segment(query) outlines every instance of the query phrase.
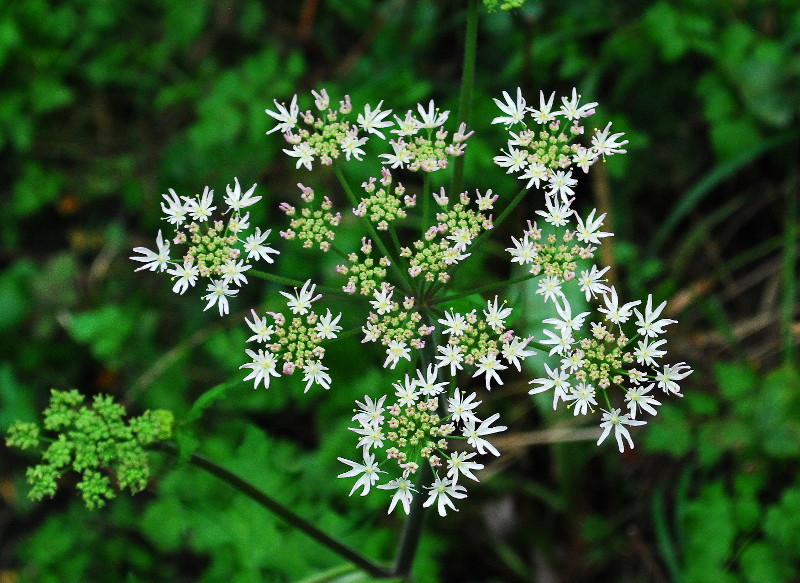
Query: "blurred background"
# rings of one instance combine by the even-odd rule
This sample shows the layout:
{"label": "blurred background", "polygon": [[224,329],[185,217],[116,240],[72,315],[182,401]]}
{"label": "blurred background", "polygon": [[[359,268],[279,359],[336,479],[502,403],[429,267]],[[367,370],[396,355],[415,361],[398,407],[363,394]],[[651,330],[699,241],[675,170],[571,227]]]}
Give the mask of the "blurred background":
{"label": "blurred background", "polygon": [[[597,448],[595,434],[526,394],[535,367],[492,393],[484,404],[502,411],[509,430],[497,443],[505,454],[486,471],[456,515],[430,519],[415,571],[416,580],[451,582],[800,582],[800,398],[796,357],[797,313],[798,166],[800,162],[800,7],[795,0],[653,1],[529,0],[520,10],[481,13],[471,139],[466,158],[466,186],[513,194],[520,185],[493,170],[491,159],[504,144],[491,98],[519,87],[536,104],[539,90],[566,93],[575,85],[586,99],[600,102],[595,125],[627,132],[629,154],[595,166],[577,200],[611,213],[613,277],[629,298],[669,299],[671,362],[687,361],[696,371],[644,430],[634,431],[635,449],[620,456],[613,443]],[[52,388],[112,394],[134,414],[160,406],[184,414],[196,397],[219,382],[241,377],[245,331],[241,318],[254,306],[269,307],[277,288],[252,280],[233,303],[230,318],[203,311],[198,290],[177,297],[164,275],[133,272],[132,247],[154,245],[166,188],[189,195],[208,185],[219,193],[236,177],[268,199],[253,212],[253,223],[282,229],[277,203],[298,198],[298,180],[324,190],[332,178],[296,172],[263,109],[323,86],[335,101],[348,93],[357,107],[382,100],[400,112],[430,98],[455,111],[461,71],[465,1],[347,0],[176,2],[165,0],[4,0],[0,11],[0,430],[17,420],[37,421]],[[316,577],[343,562],[199,470],[153,455],[158,467],[147,491],[90,513],[69,486],[45,503],[28,502],[24,471],[31,458],[0,444],[0,582],[327,581]],[[205,415],[196,432],[200,451],[243,475],[311,520],[377,560],[390,560],[401,520],[386,513],[382,497],[350,499],[337,457],[354,451],[348,423],[354,402],[385,378],[347,364],[360,345],[353,339],[330,348],[334,390],[304,395],[298,379],[286,379],[264,392],[242,383]],[[282,274],[320,278],[331,267],[278,240]],[[532,217],[540,203],[532,197],[517,211],[517,225]],[[496,245],[498,257],[513,231],[507,224]]]}

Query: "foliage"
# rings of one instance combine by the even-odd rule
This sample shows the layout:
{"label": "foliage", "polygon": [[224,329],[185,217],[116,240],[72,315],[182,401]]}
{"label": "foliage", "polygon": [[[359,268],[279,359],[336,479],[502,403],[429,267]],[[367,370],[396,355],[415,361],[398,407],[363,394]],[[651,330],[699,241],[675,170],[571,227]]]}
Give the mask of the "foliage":
{"label": "foliage", "polygon": [[660,544],[667,549],[677,546],[682,558],[673,565],[675,580],[691,583],[713,580],[748,583],[763,581],[788,582],[795,576],[797,563],[800,559],[798,509],[800,501],[800,482],[786,464],[795,465],[800,455],[800,419],[796,413],[800,404],[800,374],[793,368],[777,369],[760,378],[752,367],[738,363],[720,363],[714,368],[720,394],[687,394],[685,409],[673,408],[662,424],[647,435],[648,448],[677,456],[692,456],[694,463],[686,468],[678,485],[669,495],[675,498],[675,523],[669,526],[662,503],[655,505],[662,528]]}
{"label": "foliage", "polygon": [[[206,388],[239,377],[244,333],[197,311],[196,302],[179,301],[161,281],[134,277],[127,255],[158,227],[158,199],[167,186],[186,193],[239,176],[284,199],[296,182],[276,159],[277,143],[264,139],[270,96],[282,98],[316,85],[366,104],[389,96],[406,106],[433,97],[452,110],[461,61],[462,2],[345,1],[280,3],[251,0],[211,3],[25,0],[0,7],[0,173],[4,187],[0,200],[0,430],[19,419],[32,423],[47,403],[49,388],[78,386],[86,393],[107,392],[134,408],[171,408],[178,418]],[[619,279],[637,293],[657,277],[692,332],[673,340],[689,363],[709,369],[716,360],[757,362],[764,369],[775,364],[777,343],[769,309],[776,292],[769,269],[780,248],[781,192],[796,192],[800,9],[794,0],[685,3],[529,0],[517,10],[487,13],[481,21],[473,119],[496,116],[490,97],[520,85],[529,93],[578,85],[631,140],[629,160],[609,160],[606,177],[584,193],[600,201],[606,186],[617,222],[614,254]],[[641,539],[632,539],[625,527],[650,509],[650,456],[641,449],[622,460],[586,452],[585,443],[520,446],[513,461],[491,480],[477,508],[457,514],[423,545],[420,579],[435,579],[437,559],[454,566],[442,579],[524,581],[556,575],[574,582],[656,580],[647,552],[659,563],[670,554],[645,526]],[[218,562],[216,579],[235,579],[255,542],[234,534],[241,522],[225,522],[228,543],[216,551],[209,545],[211,524],[183,500],[196,489],[218,496],[226,490],[198,471],[179,488],[179,469],[135,498],[119,497],[99,515],[61,495],[33,506],[23,495],[25,457],[0,445],[0,494],[9,511],[0,518],[0,576],[39,581],[197,581]],[[713,502],[725,517],[751,487],[760,513],[752,545],[738,523],[720,526],[724,544],[698,572],[738,554],[738,564],[773,581],[765,559],[790,547],[774,528],[794,512],[794,457],[780,457],[792,411],[776,415],[767,406],[757,424],[733,411],[735,403],[706,396],[682,401],[694,411],[664,407],[650,429],[672,428],[659,438],[657,468],[678,475],[688,466],[686,500]],[[292,499],[299,481],[279,482],[274,495],[299,503],[299,511],[335,512],[338,531],[368,538],[366,525],[388,527],[372,510],[346,505],[347,487],[321,501],[336,450],[318,449],[318,433],[352,415],[352,402],[381,379],[365,378],[325,403],[297,399],[302,390],[255,392],[235,384],[191,428],[187,451],[199,450],[238,467],[254,466],[266,490],[281,472],[265,473],[278,455],[300,455],[305,500]],[[183,528],[177,545],[156,544],[141,532],[139,519],[151,504],[168,505]],[[508,414],[576,435],[568,421],[522,399]],[[772,444],[750,485],[735,486],[752,458],[730,444],[759,450],[754,428]],[[248,425],[285,445],[271,446],[256,460],[240,449]],[[675,556],[681,547],[676,533],[712,545],[694,533],[705,526],[699,506],[692,520],[670,522]],[[486,171],[487,143],[474,139],[465,170],[467,184]],[[303,274],[310,256],[283,251],[284,267]],[[311,561],[320,548],[299,536],[289,548]],[[342,350],[355,374],[365,355],[356,342]],[[309,577],[319,565],[292,563],[293,573]],[[289,580],[280,565],[273,565],[263,579]],[[263,528],[285,535],[270,516],[262,515]],[[247,501],[234,516],[252,519]],[[722,432],[700,431],[701,419]],[[690,452],[701,443],[704,463]],[[754,386],[764,387],[763,374],[755,373]],[[481,282],[485,273],[459,274]],[[530,311],[515,327],[538,317]],[[257,300],[239,296],[241,307]]]}
{"label": "foliage", "polygon": [[[76,486],[81,492],[87,508],[92,509],[104,506],[115,494],[111,480],[99,470],[107,470],[115,474],[117,490],[129,489],[132,494],[143,490],[151,473],[145,447],[158,441],[170,438],[172,434],[173,414],[167,410],[146,411],[140,416],[125,420],[125,409],[107,395],[95,395],[91,408],[84,405],[85,398],[76,390],[66,391],[52,390],[49,407],[44,410],[42,428],[35,423],[17,422],[8,429],[7,445],[25,450],[39,448],[43,441],[48,444],[42,453],[43,463],[30,467],[27,472],[28,483],[32,486],[28,496],[34,500],[40,500],[46,496],[54,497],[58,481],[69,468],[83,476]],[[42,429],[56,434],[51,438],[42,433]]]}

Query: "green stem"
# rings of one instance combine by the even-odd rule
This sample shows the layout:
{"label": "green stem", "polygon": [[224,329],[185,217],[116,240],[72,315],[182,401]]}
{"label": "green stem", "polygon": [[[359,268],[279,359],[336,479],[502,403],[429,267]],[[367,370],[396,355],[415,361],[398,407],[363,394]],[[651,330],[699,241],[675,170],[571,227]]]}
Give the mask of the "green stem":
{"label": "green stem", "polygon": [[[525,197],[529,190],[528,188],[522,188],[517,194],[510,204],[509,204],[492,224],[493,226],[492,230],[496,230],[506,219],[510,214],[523,199]],[[492,231],[485,231],[478,236],[473,243],[478,241]]]}
{"label": "green stem", "polygon": [[[389,251],[372,222],[366,217],[361,217],[362,222],[366,225],[375,243],[378,247],[381,253],[391,261],[390,267],[397,273],[399,286],[404,293],[408,293],[410,286],[406,276],[399,266],[398,261]],[[334,164],[333,167],[336,175],[351,204],[354,208],[358,206],[358,200],[338,165]]]}
{"label": "green stem", "polygon": [[[322,545],[375,577],[385,578],[393,576],[392,571],[373,562],[316,527],[268,495],[237,475],[200,454],[192,453],[188,461],[193,465],[208,472],[231,486],[280,518],[293,527],[303,532]],[[153,446],[164,452],[174,455],[178,455],[178,449],[176,445],[169,443],[160,443]]]}
{"label": "green stem", "polygon": [[[393,573],[407,578],[410,573],[422,534],[428,509],[424,507],[424,492],[420,490],[412,500],[410,512],[404,526],[398,546]],[[429,364],[434,360],[435,352],[434,346],[439,342],[438,334],[435,334],[420,352],[420,370],[425,370]],[[431,467],[427,460],[423,460],[418,476],[417,487],[422,490],[423,485],[431,483],[433,475]],[[431,322],[430,313],[423,312],[423,322],[428,326]]]}
{"label": "green stem", "polygon": [[[284,285],[295,287],[302,287],[306,282],[274,274],[252,269],[248,271],[248,275],[252,275],[259,278]],[[351,297],[350,295],[343,292],[338,288],[331,287],[317,284],[316,289],[327,294],[340,296],[343,297]]]}
{"label": "green stem", "polygon": [[[410,513],[404,525],[392,573],[406,578],[410,573],[422,533],[428,509],[423,507],[425,497],[423,492],[419,492],[412,498]],[[424,484],[431,482],[432,472],[429,463],[423,463],[420,471],[418,484],[420,487]]]}
{"label": "green stem", "polygon": [[[529,188],[524,188],[519,191],[515,197],[492,224],[493,229],[481,232],[470,244],[470,247],[474,248],[486,237],[493,231],[496,231],[499,226],[503,223],[510,214],[519,204],[528,192]],[[444,284],[439,283],[434,285],[430,292],[431,295],[435,294]],[[457,263],[450,272],[451,278],[457,271],[462,263]]]}
{"label": "green stem", "polygon": [[347,259],[348,254],[346,253],[335,245],[331,244],[330,249],[340,256],[345,259]]}
{"label": "green stem", "polygon": [[[469,123],[470,119],[475,72],[476,54],[477,50],[478,0],[469,0],[467,10],[467,22],[465,35],[464,54],[461,85],[459,99],[457,120],[458,126],[462,123]],[[464,155],[455,158],[453,165],[453,175],[451,185],[451,194],[457,194],[461,192],[463,185]]]}
{"label": "green stem", "polygon": [[423,237],[430,224],[430,214],[431,200],[430,185],[430,177],[429,173],[425,173],[423,179],[422,197],[423,211],[423,218],[421,228],[421,234]]}
{"label": "green stem", "polygon": [[479,294],[490,290],[503,288],[511,285],[529,280],[539,276],[531,273],[510,280],[495,282],[446,296],[434,299],[430,304],[435,305],[452,301],[475,294]]}

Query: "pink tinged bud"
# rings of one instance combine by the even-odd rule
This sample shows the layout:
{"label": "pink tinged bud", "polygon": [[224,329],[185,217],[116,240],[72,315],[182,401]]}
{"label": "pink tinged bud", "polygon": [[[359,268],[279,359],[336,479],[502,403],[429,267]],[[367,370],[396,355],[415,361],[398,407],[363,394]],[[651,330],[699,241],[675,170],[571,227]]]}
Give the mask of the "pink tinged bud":
{"label": "pink tinged bud", "polygon": [[324,196],[323,201],[321,207],[324,210],[329,210],[333,205],[331,201],[328,196]]}
{"label": "pink tinged bud", "polygon": [[295,369],[295,365],[294,364],[290,362],[286,362],[283,367],[282,371],[284,375],[292,375]]}
{"label": "pink tinged bud", "polygon": [[349,294],[353,294],[356,292],[356,288],[354,283],[355,282],[351,281],[349,283],[342,288],[344,292]]}
{"label": "pink tinged bud", "polygon": [[410,340],[410,345],[414,348],[420,350],[424,348],[425,346],[425,342],[419,339],[414,339]]}
{"label": "pink tinged bud", "polygon": [[433,195],[436,202],[441,206],[447,206],[449,201],[447,196],[443,187],[441,187],[439,195],[435,194]]}
{"label": "pink tinged bud", "polygon": [[279,209],[289,216],[294,216],[296,212],[295,208],[292,206],[287,202],[283,202],[279,205]]}
{"label": "pink tinged bud", "polygon": [[344,265],[337,265],[336,268],[336,272],[343,275],[348,273],[349,269]]}
{"label": "pink tinged bud", "polygon": [[327,252],[331,249],[331,244],[327,241],[324,241],[320,243],[320,248],[323,252]]}
{"label": "pink tinged bud", "polygon": [[302,117],[305,122],[305,123],[310,124],[310,125],[314,123],[315,119],[313,113],[309,110],[301,114]]}
{"label": "pink tinged bud", "polygon": [[365,237],[363,237],[361,242],[362,242],[361,250],[363,254],[367,255],[371,253],[372,247],[372,241]]}
{"label": "pink tinged bud", "polygon": [[412,267],[408,269],[408,271],[411,277],[416,277],[420,275],[422,271],[421,267],[417,265]]}
{"label": "pink tinged bud", "polygon": [[340,109],[339,111],[343,114],[349,114],[352,110],[352,106],[350,100],[350,96],[345,94],[344,100],[340,101]]}
{"label": "pink tinged bud", "polygon": [[[392,179],[391,173],[388,168],[384,167],[382,167],[381,172],[382,175],[381,182],[382,185],[386,186],[391,183]],[[373,180],[375,179],[370,179]]]}
{"label": "pink tinged bud", "polygon": [[375,177],[371,177],[368,181],[362,183],[361,186],[366,192],[370,193],[374,191],[375,189]]}
{"label": "pink tinged bud", "polygon": [[314,198],[314,193],[313,189],[302,184],[301,182],[296,185],[301,189],[301,198],[306,202],[311,202]]}
{"label": "pink tinged bud", "polygon": [[290,230],[286,230],[288,231],[280,231],[279,233],[281,237],[287,240],[291,240],[295,238],[296,235],[294,231]]}
{"label": "pink tinged bud", "polygon": [[466,131],[466,124],[462,122],[459,126],[457,131],[453,137],[454,142],[459,143],[464,141],[471,137],[474,133],[474,130],[467,133],[463,133]]}

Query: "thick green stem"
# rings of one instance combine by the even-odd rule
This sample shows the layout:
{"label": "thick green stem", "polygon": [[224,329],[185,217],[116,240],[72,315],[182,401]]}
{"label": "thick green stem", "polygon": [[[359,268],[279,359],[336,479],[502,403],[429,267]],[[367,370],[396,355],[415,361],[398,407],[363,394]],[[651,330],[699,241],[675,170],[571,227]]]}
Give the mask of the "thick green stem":
{"label": "thick green stem", "polygon": [[[188,461],[193,465],[208,472],[231,486],[286,522],[293,527],[303,532],[322,545],[375,577],[387,578],[393,576],[393,572],[373,562],[316,527],[268,495],[237,475],[200,454],[192,453]],[[160,443],[153,446],[164,452],[174,455],[178,455],[178,448],[172,443]]]}
{"label": "thick green stem", "polygon": [[[428,509],[423,507],[425,495],[421,488],[426,484],[431,483],[433,474],[430,465],[427,460],[423,460],[418,476],[417,485],[420,491],[413,498],[409,515],[404,526],[398,546],[393,573],[407,578],[410,573],[422,534]],[[435,353],[435,347],[439,342],[438,332],[434,334],[420,352],[420,370],[425,370],[434,359]],[[429,312],[423,311],[423,322],[428,326],[432,320]]]}
{"label": "thick green stem", "polygon": [[[478,14],[479,0],[468,0],[467,15],[467,22],[465,36],[463,68],[457,116],[457,124],[469,123],[470,119],[475,72],[477,45]],[[451,185],[451,194],[457,194],[461,192],[463,185],[464,155],[455,158],[453,165],[453,175]]]}
{"label": "thick green stem", "polygon": [[[394,567],[392,573],[406,578],[410,573],[422,533],[428,509],[423,507],[425,497],[423,492],[419,492],[413,497],[410,513],[404,525],[398,548]],[[432,472],[428,463],[424,463],[420,469],[418,486],[431,482]]]}

